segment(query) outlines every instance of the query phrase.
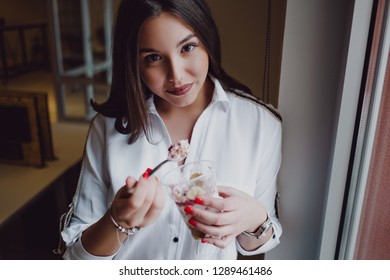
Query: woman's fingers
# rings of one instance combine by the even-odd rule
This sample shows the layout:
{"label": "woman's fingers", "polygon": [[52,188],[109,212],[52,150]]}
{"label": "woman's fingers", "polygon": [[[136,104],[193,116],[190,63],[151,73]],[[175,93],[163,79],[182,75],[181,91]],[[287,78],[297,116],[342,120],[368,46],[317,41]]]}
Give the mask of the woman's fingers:
{"label": "woman's fingers", "polygon": [[231,187],[223,186],[218,186],[218,190],[219,196],[223,198],[230,197],[235,195],[239,195],[240,193],[241,192],[236,189]]}
{"label": "woman's fingers", "polygon": [[125,186],[120,189],[116,195],[115,204],[112,211],[119,221],[122,221],[122,224],[127,227],[131,227],[138,226],[143,227],[154,221],[160,212],[164,204],[164,196],[161,195],[162,189],[155,176],[148,178],[148,176],[141,176],[138,181],[131,177],[127,177]]}
{"label": "woman's fingers", "polygon": [[153,202],[150,206],[146,214],[145,214],[143,222],[145,226],[155,221],[162,211],[165,203],[165,197],[163,188],[159,185],[157,187],[156,194],[153,200]]}
{"label": "woman's fingers", "polygon": [[129,200],[129,204],[131,208],[135,209],[139,209],[147,203],[149,202],[151,196],[154,196],[155,188],[153,187],[153,183],[152,178],[148,179],[146,179],[141,176],[135,188],[135,190]]}
{"label": "woman's fingers", "polygon": [[254,199],[247,194],[236,189],[228,187],[218,187],[220,198],[198,197],[195,201],[196,203],[202,205],[202,207],[194,206],[189,206],[185,208],[186,213],[191,215],[189,222],[189,224],[203,232],[209,236],[211,236],[207,242],[219,247],[223,247],[230,243],[230,239],[235,237],[245,230],[246,230],[255,226],[254,219],[258,220],[258,213],[262,213],[260,206]]}
{"label": "woman's fingers", "polygon": [[119,198],[126,198],[130,196],[135,190],[135,187],[137,183],[137,180],[134,178],[130,176],[129,176],[126,178],[125,185],[119,189],[116,195]]}
{"label": "woman's fingers", "polygon": [[202,242],[205,243],[211,244],[217,247],[221,248],[225,248],[234,240],[235,236],[231,235],[230,235],[220,238],[206,237],[202,239]]}
{"label": "woman's fingers", "polygon": [[186,212],[189,214],[193,217],[198,221],[203,223],[207,225],[220,226],[222,226],[230,224],[236,221],[235,215],[234,212],[228,211],[220,211],[213,209],[208,208],[204,209],[194,206],[192,207],[190,206],[184,209],[189,210],[190,213]]}
{"label": "woman's fingers", "polygon": [[217,226],[215,225],[207,225],[193,218],[192,217],[189,221],[190,225],[194,227],[209,236],[211,236],[215,238],[220,239],[226,236],[235,234],[235,230],[232,225]]}
{"label": "woman's fingers", "polygon": [[226,211],[232,211],[241,206],[237,205],[235,197],[239,195],[239,192],[233,188],[230,187],[218,186],[218,192],[220,197],[217,198],[213,197],[207,197],[203,196],[196,198],[195,202],[204,206],[207,208],[213,208],[219,211],[219,212]]}
{"label": "woman's fingers", "polygon": [[155,177],[148,178],[144,178],[141,176],[136,187],[136,190],[129,199],[128,202],[129,208],[131,209],[129,215],[131,218],[132,222],[137,224],[137,226],[145,226],[144,220],[147,213],[154,203],[156,196],[158,185],[157,181]]}
{"label": "woman's fingers", "polygon": [[199,224],[198,228],[204,232],[209,234],[213,236],[217,233],[218,236],[222,236],[226,235],[225,232],[221,232],[221,227],[229,225],[236,223],[239,218],[237,215],[235,210],[241,206],[236,203],[238,200],[232,195],[236,195],[234,189],[229,187],[218,187],[220,194],[222,194],[224,198],[204,197],[199,197],[195,199],[196,203],[203,207],[193,206],[189,206],[185,208],[185,211],[192,216],[193,221],[195,221]]}

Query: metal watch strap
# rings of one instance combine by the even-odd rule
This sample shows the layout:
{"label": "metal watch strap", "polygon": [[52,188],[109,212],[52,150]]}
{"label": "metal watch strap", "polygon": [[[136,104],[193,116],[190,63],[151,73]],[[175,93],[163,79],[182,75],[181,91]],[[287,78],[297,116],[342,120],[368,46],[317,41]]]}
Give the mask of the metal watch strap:
{"label": "metal watch strap", "polygon": [[244,231],[243,233],[244,235],[258,239],[262,239],[272,227],[272,222],[268,215],[267,217],[267,220],[254,232],[250,232]]}

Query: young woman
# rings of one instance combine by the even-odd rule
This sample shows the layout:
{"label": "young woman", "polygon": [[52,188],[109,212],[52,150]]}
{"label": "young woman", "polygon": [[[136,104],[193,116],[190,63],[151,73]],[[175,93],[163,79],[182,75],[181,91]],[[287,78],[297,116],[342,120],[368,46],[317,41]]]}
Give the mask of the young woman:
{"label": "young woman", "polygon": [[[282,229],[275,211],[276,180],[281,161],[281,119],[278,113],[252,96],[249,89],[226,74],[221,67],[220,41],[217,29],[205,0],[127,0],[122,2],[118,12],[113,43],[113,77],[110,96],[104,104],[91,103],[98,113],[91,123],[84,154],[82,169],[74,202],[74,212],[69,225],[61,234],[67,246],[64,258],[69,259],[236,259],[237,251],[244,255],[252,255],[266,252],[278,245]],[[173,201],[169,198],[155,175],[149,176],[148,170],[167,158],[167,149],[173,143],[182,139],[190,139],[190,150],[185,162],[207,159],[214,161],[220,198],[197,197],[196,202],[205,205],[207,210],[202,210],[196,207],[187,207],[186,212],[192,216],[188,221],[184,220]],[[186,222],[210,236],[199,241],[192,237]],[[155,174],[161,176],[178,164],[173,162],[165,165]]]}

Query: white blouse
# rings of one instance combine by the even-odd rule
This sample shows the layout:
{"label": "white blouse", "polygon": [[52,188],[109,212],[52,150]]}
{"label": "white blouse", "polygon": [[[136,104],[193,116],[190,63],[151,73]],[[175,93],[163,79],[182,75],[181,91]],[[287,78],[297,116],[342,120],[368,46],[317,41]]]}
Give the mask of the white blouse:
{"label": "white blouse", "polygon": [[[190,231],[173,200],[166,195],[165,206],[160,216],[153,224],[143,228],[133,236],[129,236],[122,247],[113,256],[103,257],[91,255],[83,247],[80,240],[83,231],[102,217],[106,212],[118,189],[124,185],[127,176],[138,178],[148,168],[152,168],[167,157],[167,149],[172,144],[167,130],[155,107],[152,96],[147,102],[153,131],[151,143],[142,135],[134,144],[128,145],[128,135],[122,135],[116,131],[114,125],[115,119],[105,117],[99,114],[93,119],[87,138],[80,176],[74,202],[75,208],[70,224],[61,234],[67,246],[64,259],[237,259],[237,251],[244,255],[253,255],[266,252],[278,245],[282,229],[277,217],[274,203],[277,190],[277,175],[281,162],[281,142],[282,126],[280,117],[274,109],[245,94],[241,96],[224,91],[218,80],[214,80],[215,86],[213,99],[198,119],[193,130],[187,162],[199,160],[212,160],[216,166],[217,185],[234,187],[253,196],[265,207],[273,223],[274,235],[267,243],[254,251],[245,251],[236,240],[223,250],[210,244],[205,244],[192,238]],[[159,177],[178,164],[171,161],[154,174]]]}

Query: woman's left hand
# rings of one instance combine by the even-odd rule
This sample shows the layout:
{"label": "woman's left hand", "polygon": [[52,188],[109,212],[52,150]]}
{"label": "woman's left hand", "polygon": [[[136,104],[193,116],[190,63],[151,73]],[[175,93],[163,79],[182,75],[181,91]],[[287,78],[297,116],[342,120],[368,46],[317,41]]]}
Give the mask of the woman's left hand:
{"label": "woman's left hand", "polygon": [[230,187],[226,187],[218,186],[220,198],[201,197],[195,201],[207,208],[205,209],[194,207],[186,208],[185,211],[193,217],[188,221],[192,226],[207,234],[209,237],[202,238],[202,242],[206,242],[221,248],[228,246],[235,238],[244,231],[254,232],[267,218],[267,213],[264,207],[260,204],[251,196],[237,189]]}

